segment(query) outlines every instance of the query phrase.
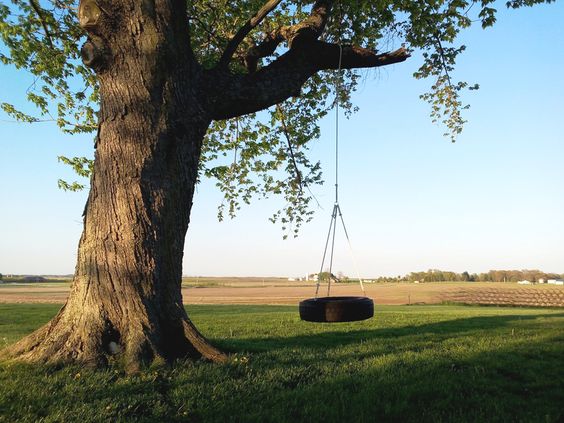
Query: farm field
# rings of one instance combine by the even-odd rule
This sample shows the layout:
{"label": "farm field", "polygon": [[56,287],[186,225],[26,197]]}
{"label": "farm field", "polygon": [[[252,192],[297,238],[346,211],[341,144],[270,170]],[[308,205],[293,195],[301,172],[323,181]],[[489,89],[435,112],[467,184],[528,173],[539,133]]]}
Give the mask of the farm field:
{"label": "farm field", "polygon": [[[523,306],[535,306],[564,307],[564,287],[552,285],[535,285],[525,286],[512,283],[468,282],[415,283],[365,283],[366,295],[374,299],[375,303],[384,305],[452,303]],[[294,305],[303,299],[315,296],[315,282],[291,281],[281,278],[225,278],[199,277],[201,278],[184,278],[182,291],[185,304],[283,304]],[[70,284],[66,282],[50,283],[0,284],[0,303],[63,303],[68,295]],[[332,285],[331,295],[362,295],[359,285],[355,283]],[[321,285],[320,296],[326,295],[326,285]]]}
{"label": "farm field", "polygon": [[[296,306],[188,305],[187,309],[195,323],[215,344],[232,353],[231,361],[221,365],[199,362],[178,362],[172,366],[155,366],[135,375],[125,375],[119,366],[98,372],[75,366],[62,368],[0,363],[0,422],[157,422],[476,422],[563,422],[564,415],[564,311],[557,309],[455,306],[447,305],[377,306],[375,318],[362,322],[335,324],[314,324],[299,321]],[[48,320],[60,307],[55,304],[0,304],[0,344],[10,344]]]}

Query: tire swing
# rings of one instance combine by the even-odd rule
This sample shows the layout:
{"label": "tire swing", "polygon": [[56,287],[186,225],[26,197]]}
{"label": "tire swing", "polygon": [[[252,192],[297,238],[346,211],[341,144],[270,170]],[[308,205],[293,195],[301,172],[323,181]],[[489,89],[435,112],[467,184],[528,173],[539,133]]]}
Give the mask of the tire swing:
{"label": "tire swing", "polygon": [[[342,224],[345,235],[354,261],[351,244],[338,200],[338,152],[339,130],[339,99],[340,87],[339,78],[337,78],[336,89],[335,148],[335,199],[328,233],[316,287],[315,297],[301,301],[299,305],[300,320],[311,322],[348,322],[365,320],[374,317],[374,304],[372,299],[366,297],[363,282],[356,270],[363,296],[330,296],[331,280],[336,279],[332,274],[337,216]],[[327,297],[318,297],[323,268],[327,255],[330,238],[331,246],[329,264]],[[341,73],[342,47],[339,43],[339,61],[338,72]]]}

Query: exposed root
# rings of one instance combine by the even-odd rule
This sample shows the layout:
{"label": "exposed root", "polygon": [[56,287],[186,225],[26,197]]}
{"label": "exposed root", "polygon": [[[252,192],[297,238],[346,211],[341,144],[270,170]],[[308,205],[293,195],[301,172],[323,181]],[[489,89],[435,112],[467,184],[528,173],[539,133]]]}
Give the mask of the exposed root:
{"label": "exposed root", "polygon": [[204,359],[219,363],[226,362],[229,356],[212,345],[203,337],[190,320],[183,321],[184,331],[184,335],[189,343],[190,343]]}
{"label": "exposed root", "polygon": [[106,365],[108,360],[102,349],[102,341],[103,326],[92,321],[81,327],[69,322],[64,319],[64,307],[51,321],[31,334],[25,337],[13,345],[8,347],[0,352],[0,360],[9,360],[43,364],[78,363],[92,367],[102,367]]}
{"label": "exposed root", "polygon": [[[106,318],[102,318],[100,313],[95,319],[91,313],[88,320],[82,319],[83,315],[76,320],[66,319],[63,308],[53,320],[33,333],[0,352],[0,360],[47,364],[81,364],[89,367],[102,368],[111,363],[122,363],[128,373],[134,373],[155,363],[170,363],[179,358],[205,359],[214,362],[225,362],[228,356],[210,344],[188,319],[180,319],[168,325],[131,323],[127,325],[115,325]],[[160,328],[165,325],[166,331]]]}

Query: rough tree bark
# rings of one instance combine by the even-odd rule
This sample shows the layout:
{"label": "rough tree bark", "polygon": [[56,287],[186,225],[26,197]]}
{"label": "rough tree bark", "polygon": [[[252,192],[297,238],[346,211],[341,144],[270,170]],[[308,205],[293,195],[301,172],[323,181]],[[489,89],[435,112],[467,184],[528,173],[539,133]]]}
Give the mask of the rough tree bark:
{"label": "rough tree bark", "polygon": [[[128,368],[133,371],[155,360],[169,361],[181,357],[201,357],[215,361],[225,360],[226,355],[208,343],[190,321],[182,304],[181,289],[183,247],[189,220],[203,137],[212,120],[228,118],[264,109],[298,93],[304,82],[318,70],[337,68],[339,47],[316,40],[324,27],[332,1],[315,2],[310,21],[283,30],[291,49],[270,65],[246,75],[233,75],[226,65],[245,34],[235,37],[215,69],[203,71],[195,59],[190,46],[188,21],[183,0],[82,0],[79,9],[80,23],[89,36],[82,49],[83,61],[95,70],[99,78],[101,101],[93,178],[84,217],[84,229],[79,245],[77,265],[68,301],[51,322],[1,353],[2,357],[38,362],[77,362],[101,366],[115,355],[123,357]],[[343,50],[343,67],[373,67],[399,62],[409,57],[404,50],[382,55],[346,46]],[[270,0],[242,31],[249,32],[278,2]],[[252,53],[255,62],[267,53]]]}
{"label": "rough tree bark", "polygon": [[81,23],[89,33],[89,39],[83,48],[84,61],[95,69],[99,78],[101,101],[93,178],[84,217],[84,230],[80,242],[75,276],[67,303],[51,322],[7,351],[6,355],[33,361],[75,361],[101,365],[113,354],[123,353],[128,367],[135,369],[141,364],[160,358],[167,360],[187,356],[221,360],[226,356],[213,347],[200,335],[187,316],[181,300],[182,259],[185,234],[188,226],[202,140],[211,120],[199,104],[195,88],[200,72],[190,52],[186,14],[177,12],[183,2],[142,2],[121,0],[97,6],[95,2],[83,1],[80,8],[91,8],[81,16]]}

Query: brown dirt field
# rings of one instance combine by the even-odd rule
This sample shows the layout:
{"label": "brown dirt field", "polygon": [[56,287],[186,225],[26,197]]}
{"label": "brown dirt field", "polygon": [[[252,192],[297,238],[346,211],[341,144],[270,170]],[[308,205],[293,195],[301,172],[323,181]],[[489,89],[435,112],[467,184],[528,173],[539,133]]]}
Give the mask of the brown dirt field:
{"label": "brown dirt field", "polygon": [[483,304],[521,306],[535,306],[560,307],[564,306],[564,287],[560,286],[545,285],[541,286],[513,286],[509,287],[486,287],[479,289],[463,288],[456,292],[446,293],[443,297],[445,301],[470,304]]}
{"label": "brown dirt field", "polygon": [[[459,303],[540,306],[564,306],[564,287],[551,285],[525,286],[507,283],[426,283],[422,284],[404,283],[392,284],[365,284],[366,295],[374,299],[376,304],[435,304],[447,301]],[[190,278],[185,280],[182,291],[185,304],[296,304],[303,299],[313,297],[315,293],[315,284],[310,282],[293,282],[278,278]],[[36,285],[0,285],[0,303],[63,303],[68,295],[69,284],[55,283],[51,285],[44,283]],[[332,285],[331,295],[362,295],[359,285],[355,284]],[[320,287],[320,296],[326,295],[326,284]]]}

